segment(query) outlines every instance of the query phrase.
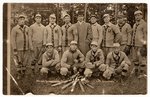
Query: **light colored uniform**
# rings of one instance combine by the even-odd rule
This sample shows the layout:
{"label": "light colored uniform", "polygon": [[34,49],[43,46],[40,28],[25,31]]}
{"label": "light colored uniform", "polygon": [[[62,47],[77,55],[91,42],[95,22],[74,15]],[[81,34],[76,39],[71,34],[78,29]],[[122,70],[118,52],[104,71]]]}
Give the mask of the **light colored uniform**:
{"label": "light colored uniform", "polygon": [[120,42],[121,46],[120,49],[121,47],[121,51],[124,51],[126,46],[129,45],[131,45],[131,41],[132,29],[130,25],[131,24],[126,23],[124,24],[121,26],[120,27],[118,23],[117,26],[120,30],[120,33],[122,38],[121,39],[121,44]]}
{"label": "light colored uniform", "polygon": [[[34,62],[36,59],[39,63],[37,64],[41,64],[41,59],[39,59],[40,55],[41,52],[41,56],[43,51],[40,50],[42,50],[42,46],[45,44],[43,43],[44,37],[44,33],[45,27],[41,24],[34,23],[34,24],[30,26],[29,39],[30,48],[34,49],[33,50],[32,55],[32,62]],[[36,65],[35,64],[35,63],[31,63],[32,64]],[[34,68],[33,66],[32,68]]]}
{"label": "light colored uniform", "polygon": [[13,51],[16,50],[17,50],[17,55],[13,57],[17,60],[17,63],[20,63],[15,67],[17,67],[17,71],[25,70],[27,65],[29,64],[29,40],[28,36],[29,32],[29,27],[25,25],[24,26],[23,28],[18,25],[17,25],[12,29],[11,34],[11,42],[13,50]]}
{"label": "light colored uniform", "polygon": [[[99,69],[99,66],[102,64],[104,64],[104,58],[103,51],[100,49],[98,49],[95,53],[91,50],[88,52],[87,52],[85,60],[85,64],[86,70],[85,68],[84,74],[86,77],[90,77],[92,74],[94,70],[95,69]],[[91,65],[88,64],[91,63]]]}
{"label": "light colored uniform", "polygon": [[[74,52],[73,52],[69,49],[67,50],[63,53],[63,55],[61,61],[61,70],[60,71],[61,75],[67,75],[67,74],[73,67],[82,68],[84,67],[83,63],[84,59],[84,55],[78,50],[77,50]],[[75,64],[75,60],[78,60],[78,63]]]}
{"label": "light colored uniform", "polygon": [[48,73],[48,71],[52,72],[53,71],[57,71],[57,73],[60,69],[60,61],[58,51],[54,49],[51,54],[52,55],[48,55],[47,52],[44,53],[42,57],[42,64],[41,73]]}
{"label": "light colored uniform", "polygon": [[103,37],[102,26],[100,25],[96,22],[95,24],[91,24],[92,33],[93,37],[92,41],[94,41],[98,42],[98,45],[100,48]]}
{"label": "light colored uniform", "polygon": [[68,48],[69,50],[69,46],[70,42],[74,40],[74,41],[78,41],[77,30],[75,26],[70,23],[68,24],[64,24],[61,29],[62,29],[62,46],[63,52],[67,50]]}
{"label": "light colored uniform", "polygon": [[113,43],[119,42],[121,39],[121,37],[120,32],[118,27],[115,27],[117,26],[109,22],[109,24],[108,25],[104,24],[102,27],[103,31],[103,36],[102,49],[104,53],[105,58],[106,58],[108,53],[114,50],[113,49],[112,46],[113,48]]}

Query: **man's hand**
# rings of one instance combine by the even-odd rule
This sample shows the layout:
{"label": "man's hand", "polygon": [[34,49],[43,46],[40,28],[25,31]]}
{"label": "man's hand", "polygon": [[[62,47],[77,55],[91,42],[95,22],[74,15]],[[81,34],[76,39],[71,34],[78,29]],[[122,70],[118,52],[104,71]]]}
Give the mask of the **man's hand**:
{"label": "man's hand", "polygon": [[58,49],[59,53],[62,49],[61,46],[59,46]]}
{"label": "man's hand", "polygon": [[78,63],[78,60],[76,59],[74,59],[75,64]]}
{"label": "man's hand", "polygon": [[77,73],[77,68],[75,67],[73,67],[73,72],[76,73]]}
{"label": "man's hand", "polygon": [[14,55],[17,55],[18,53],[17,49],[14,49]]}

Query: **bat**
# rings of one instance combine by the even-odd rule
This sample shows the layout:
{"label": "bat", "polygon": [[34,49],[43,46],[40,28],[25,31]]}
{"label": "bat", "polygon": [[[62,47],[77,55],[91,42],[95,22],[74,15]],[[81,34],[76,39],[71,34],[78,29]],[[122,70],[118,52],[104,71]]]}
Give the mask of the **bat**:
{"label": "bat", "polygon": [[78,81],[78,78],[76,77],[72,85],[71,92],[73,92]]}
{"label": "bat", "polygon": [[79,85],[83,93],[84,91],[85,93],[85,90],[81,81],[79,81]]}

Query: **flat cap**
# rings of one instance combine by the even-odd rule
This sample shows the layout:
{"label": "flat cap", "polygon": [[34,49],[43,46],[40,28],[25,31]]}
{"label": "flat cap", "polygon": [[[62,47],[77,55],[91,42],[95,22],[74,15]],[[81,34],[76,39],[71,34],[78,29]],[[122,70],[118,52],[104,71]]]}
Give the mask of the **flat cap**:
{"label": "flat cap", "polygon": [[91,45],[95,45],[98,46],[98,43],[96,41],[92,41],[91,44]]}
{"label": "flat cap", "polygon": [[56,15],[54,14],[52,14],[48,17],[55,18],[56,18]]}
{"label": "flat cap", "polygon": [[96,18],[98,17],[94,14],[93,13],[90,17],[90,18],[95,17]]}
{"label": "flat cap", "polygon": [[53,44],[51,43],[47,43],[46,46],[53,46]]}
{"label": "flat cap", "polygon": [[77,41],[72,41],[71,40],[70,45],[73,44],[77,44]]}
{"label": "flat cap", "polygon": [[41,14],[36,14],[35,17],[41,17]]}
{"label": "flat cap", "polygon": [[20,14],[19,17],[20,18],[25,18],[25,15],[24,14]]}
{"label": "flat cap", "polygon": [[139,11],[135,11],[134,14],[134,15],[141,14],[142,14],[142,11],[138,10]]}
{"label": "flat cap", "polygon": [[105,14],[104,13],[103,18],[110,16],[109,14]]}
{"label": "flat cap", "polygon": [[115,43],[114,42],[113,47],[120,47],[120,44],[119,43]]}

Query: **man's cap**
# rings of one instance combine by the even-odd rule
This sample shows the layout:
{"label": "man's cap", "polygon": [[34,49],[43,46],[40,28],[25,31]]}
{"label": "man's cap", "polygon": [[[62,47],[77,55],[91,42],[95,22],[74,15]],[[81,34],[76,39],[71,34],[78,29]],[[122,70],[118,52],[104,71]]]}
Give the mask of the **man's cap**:
{"label": "man's cap", "polygon": [[96,18],[98,17],[94,14],[93,13],[90,17],[90,18],[95,17]]}
{"label": "man's cap", "polygon": [[77,45],[77,41],[72,41],[71,40],[70,45],[75,44]]}
{"label": "man's cap", "polygon": [[53,44],[52,43],[48,43],[47,42],[46,47],[49,46],[53,46]]}
{"label": "man's cap", "polygon": [[67,17],[71,17],[70,16],[69,14],[65,14],[63,18]]}
{"label": "man's cap", "polygon": [[91,45],[95,45],[98,46],[98,43],[96,41],[92,41],[91,44]]}
{"label": "man's cap", "polygon": [[84,16],[84,11],[79,11],[78,14],[78,16]]}
{"label": "man's cap", "polygon": [[143,14],[142,11],[138,10],[139,11],[135,11],[134,14],[135,15],[139,14]]}
{"label": "man's cap", "polygon": [[25,15],[24,14],[20,14],[19,17],[20,18],[25,18]]}
{"label": "man's cap", "polygon": [[105,14],[104,13],[103,18],[110,16],[109,14]]}
{"label": "man's cap", "polygon": [[41,14],[36,14],[35,17],[41,17]]}
{"label": "man's cap", "polygon": [[52,14],[48,17],[55,18],[56,18],[56,15],[54,14]]}
{"label": "man's cap", "polygon": [[113,47],[120,47],[120,44],[119,43],[115,43],[114,42]]}

